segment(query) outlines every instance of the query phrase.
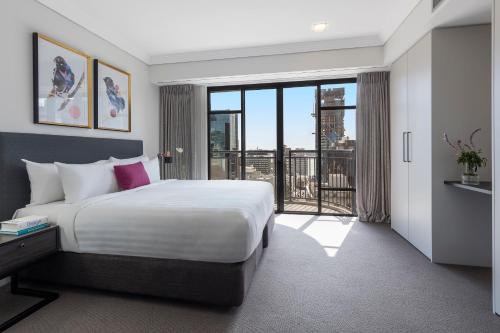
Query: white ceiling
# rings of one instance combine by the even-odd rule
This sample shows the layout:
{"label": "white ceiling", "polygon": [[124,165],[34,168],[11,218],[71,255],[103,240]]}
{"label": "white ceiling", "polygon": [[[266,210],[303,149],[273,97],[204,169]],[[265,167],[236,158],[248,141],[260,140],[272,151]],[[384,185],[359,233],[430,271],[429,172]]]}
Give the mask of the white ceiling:
{"label": "white ceiling", "polygon": [[[420,0],[211,0],[84,0],[36,0],[149,64],[168,63],[250,56],[369,46],[383,45]],[[318,22],[329,22],[328,30],[321,33],[312,33],[311,25]]]}

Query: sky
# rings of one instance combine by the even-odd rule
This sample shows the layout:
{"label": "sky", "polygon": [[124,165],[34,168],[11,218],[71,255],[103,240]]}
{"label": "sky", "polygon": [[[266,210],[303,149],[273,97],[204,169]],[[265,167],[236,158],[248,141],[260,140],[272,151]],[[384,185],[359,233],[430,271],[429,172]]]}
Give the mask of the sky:
{"label": "sky", "polygon": [[[309,87],[286,88],[283,90],[284,144],[292,148],[315,149],[315,118],[311,116],[314,112],[315,92],[315,86]],[[264,90],[247,90],[245,95],[246,133],[246,150],[258,149],[276,150],[276,89],[266,89]],[[229,92],[211,93],[211,110],[240,110],[240,92]],[[351,139],[355,139],[355,110],[346,110],[344,118],[346,133]],[[347,84],[345,88],[345,105],[354,105],[356,98],[356,84]],[[334,87],[340,85],[326,85],[322,88]]]}

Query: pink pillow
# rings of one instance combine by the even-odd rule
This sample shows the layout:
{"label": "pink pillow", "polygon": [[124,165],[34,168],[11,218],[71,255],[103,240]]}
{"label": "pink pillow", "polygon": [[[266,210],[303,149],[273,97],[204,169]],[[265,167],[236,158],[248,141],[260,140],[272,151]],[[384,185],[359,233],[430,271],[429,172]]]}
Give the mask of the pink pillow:
{"label": "pink pillow", "polygon": [[150,184],[149,178],[142,162],[137,162],[137,163],[126,165],[118,165],[114,166],[114,170],[116,178],[118,185],[121,190],[127,190],[146,185]]}

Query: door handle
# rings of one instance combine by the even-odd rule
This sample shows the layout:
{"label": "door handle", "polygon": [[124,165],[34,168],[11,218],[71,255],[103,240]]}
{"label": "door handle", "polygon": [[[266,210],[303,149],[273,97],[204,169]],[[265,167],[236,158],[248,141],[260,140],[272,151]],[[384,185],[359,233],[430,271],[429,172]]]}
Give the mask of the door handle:
{"label": "door handle", "polygon": [[410,163],[412,162],[410,153],[410,134],[411,136],[412,132],[407,132],[406,148],[407,154],[407,162]]}
{"label": "door handle", "polygon": [[403,132],[403,162],[407,162],[406,155],[406,147],[407,149],[406,140],[406,136],[407,132]]}

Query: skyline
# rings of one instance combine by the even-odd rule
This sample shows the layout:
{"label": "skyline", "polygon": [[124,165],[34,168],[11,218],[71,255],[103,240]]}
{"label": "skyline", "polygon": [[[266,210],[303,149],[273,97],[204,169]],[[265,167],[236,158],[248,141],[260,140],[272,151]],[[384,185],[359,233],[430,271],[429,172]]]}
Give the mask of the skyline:
{"label": "skyline", "polygon": [[[316,132],[316,120],[313,116],[315,104],[315,96],[316,86],[283,88],[283,122],[284,144],[293,149],[301,148],[311,150],[316,150],[316,142],[314,133]],[[260,90],[247,90],[245,96],[246,150],[276,150],[276,89],[262,89]],[[211,94],[211,110],[240,110],[240,92],[235,90],[230,92],[217,92]],[[355,105],[356,97],[356,84],[330,84],[321,86],[324,88],[341,87],[345,88],[345,105]],[[344,126],[346,134],[351,140],[356,138],[355,110],[345,110],[344,121]],[[241,139],[241,128],[238,133]]]}

